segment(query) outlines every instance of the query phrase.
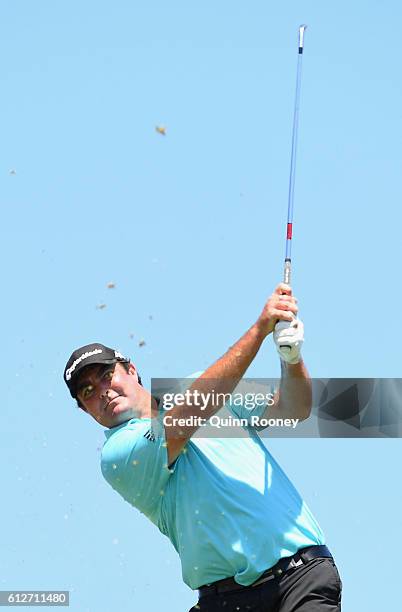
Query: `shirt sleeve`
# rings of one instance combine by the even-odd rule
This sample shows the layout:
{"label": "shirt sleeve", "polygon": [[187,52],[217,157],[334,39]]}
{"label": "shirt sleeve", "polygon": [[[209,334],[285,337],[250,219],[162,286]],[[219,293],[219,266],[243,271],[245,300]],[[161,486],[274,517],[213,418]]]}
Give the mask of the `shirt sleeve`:
{"label": "shirt sleeve", "polygon": [[136,507],[155,523],[156,521],[165,490],[174,467],[168,468],[168,457],[165,436],[154,432],[151,419],[133,419],[126,425],[110,435],[102,450],[101,465],[102,474],[106,480],[127,502]]}

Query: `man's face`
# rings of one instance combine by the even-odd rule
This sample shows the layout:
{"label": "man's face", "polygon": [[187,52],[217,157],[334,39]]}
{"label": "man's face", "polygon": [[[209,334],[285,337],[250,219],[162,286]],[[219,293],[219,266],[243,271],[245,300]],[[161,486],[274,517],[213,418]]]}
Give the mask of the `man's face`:
{"label": "man's face", "polygon": [[135,416],[136,396],[139,386],[136,368],[130,363],[127,371],[121,363],[108,365],[96,364],[84,368],[78,379],[77,386],[77,397],[85,410],[100,424],[109,428],[114,427],[125,422]]}

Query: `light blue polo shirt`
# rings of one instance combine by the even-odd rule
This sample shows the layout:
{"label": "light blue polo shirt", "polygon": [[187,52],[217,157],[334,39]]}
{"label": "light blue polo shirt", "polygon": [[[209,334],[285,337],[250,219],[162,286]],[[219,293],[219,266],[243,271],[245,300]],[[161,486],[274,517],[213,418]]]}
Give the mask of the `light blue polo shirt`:
{"label": "light blue polo shirt", "polygon": [[[169,470],[165,434],[154,435],[151,419],[134,419],[105,432],[107,439],[102,449],[101,468],[105,479],[125,500],[147,516],[172,543],[181,558],[183,580],[192,589],[233,575],[238,584],[250,585],[267,569],[273,566],[281,557],[290,556],[304,546],[325,544],[324,536],[318,524],[300,495],[281,468],[266,448],[253,428],[247,427],[248,436],[243,438],[192,438]],[[248,418],[253,414],[263,415],[264,407],[259,407],[252,411],[237,407],[230,410],[240,418]]]}

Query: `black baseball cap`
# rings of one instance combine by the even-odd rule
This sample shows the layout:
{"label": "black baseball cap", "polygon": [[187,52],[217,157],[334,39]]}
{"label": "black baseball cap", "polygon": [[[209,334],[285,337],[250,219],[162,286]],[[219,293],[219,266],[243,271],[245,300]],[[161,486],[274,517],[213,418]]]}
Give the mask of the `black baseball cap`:
{"label": "black baseball cap", "polygon": [[94,364],[111,364],[119,362],[129,363],[130,359],[126,357],[116,350],[99,343],[93,343],[80,347],[74,351],[67,362],[64,372],[64,380],[69,389],[71,396],[76,399],[76,384],[78,379],[78,375],[81,370],[87,366]]}

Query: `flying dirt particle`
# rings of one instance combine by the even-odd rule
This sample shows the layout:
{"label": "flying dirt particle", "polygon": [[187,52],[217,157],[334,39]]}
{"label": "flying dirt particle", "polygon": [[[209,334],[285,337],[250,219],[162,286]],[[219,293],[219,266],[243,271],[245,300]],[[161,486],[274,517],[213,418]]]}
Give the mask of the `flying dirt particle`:
{"label": "flying dirt particle", "polygon": [[101,310],[105,309],[108,306],[104,303],[102,303],[98,305],[97,304],[96,309]]}
{"label": "flying dirt particle", "polygon": [[166,136],[166,128],[163,126],[156,126],[155,128],[156,132],[164,136]]}
{"label": "flying dirt particle", "polygon": [[112,289],[116,287],[116,284],[113,282],[108,282],[107,284],[107,288],[110,289]]}
{"label": "flying dirt particle", "polygon": [[141,347],[145,346],[146,344],[145,339],[144,341],[143,339],[139,341],[138,346]]}

